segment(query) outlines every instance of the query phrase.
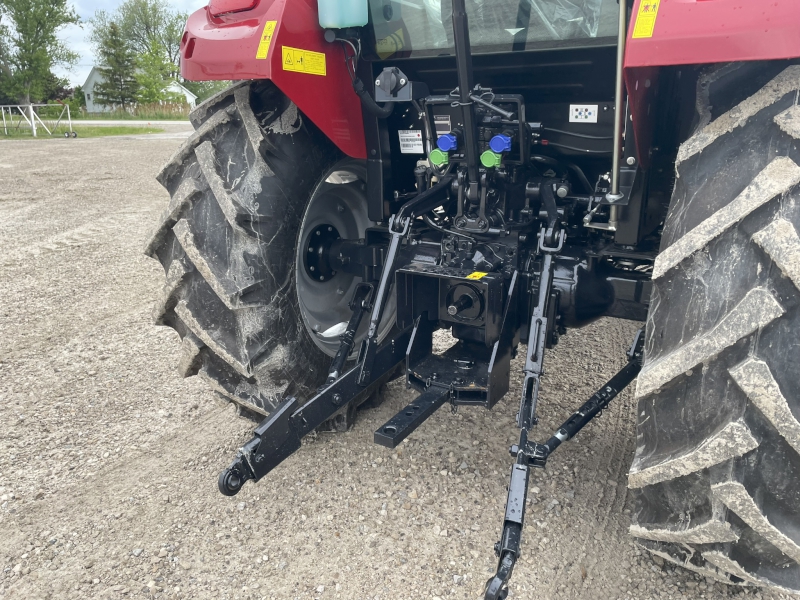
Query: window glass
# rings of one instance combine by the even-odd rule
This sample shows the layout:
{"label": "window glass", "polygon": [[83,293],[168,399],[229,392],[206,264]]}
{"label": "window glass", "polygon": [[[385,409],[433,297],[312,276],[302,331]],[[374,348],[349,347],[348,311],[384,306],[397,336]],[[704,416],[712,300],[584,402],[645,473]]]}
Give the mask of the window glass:
{"label": "window glass", "polygon": [[[545,45],[549,42],[555,46],[580,45],[581,41],[616,36],[618,20],[618,5],[616,0],[466,0],[470,29],[470,40],[474,53],[518,50]],[[444,54],[453,49],[452,12],[452,0],[369,0],[371,19],[375,34],[377,55],[384,58],[399,52],[405,53]]]}

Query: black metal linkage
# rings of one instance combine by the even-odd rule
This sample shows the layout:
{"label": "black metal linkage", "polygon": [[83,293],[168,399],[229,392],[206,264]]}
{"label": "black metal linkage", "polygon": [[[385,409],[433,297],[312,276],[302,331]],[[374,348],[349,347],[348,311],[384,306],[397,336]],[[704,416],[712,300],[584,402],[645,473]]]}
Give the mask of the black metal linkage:
{"label": "black metal linkage", "polygon": [[512,446],[511,452],[516,458],[511,474],[502,534],[495,550],[499,558],[497,572],[487,583],[484,600],[503,600],[508,594],[508,583],[520,554],[521,540],[531,467],[544,468],[549,455],[559,447],[562,442],[572,438],[587,424],[609,405],[612,400],[636,378],[642,367],[644,330],[639,330],[628,353],[629,363],[616,374],[566,421],[561,426],[545,444],[539,444],[528,440],[528,429],[522,429],[519,445]]}
{"label": "black metal linkage", "polygon": [[465,150],[469,184],[468,199],[473,202],[477,200],[478,168],[478,158],[477,129],[473,102],[471,96],[474,85],[474,75],[470,43],[468,19],[464,0],[452,0],[452,19],[454,30],[454,40],[459,90],[459,103],[462,109],[463,131],[466,146]]}
{"label": "black metal linkage", "polygon": [[445,387],[432,386],[388,421],[374,433],[374,443],[389,448],[395,448],[447,401],[450,395],[450,389]]}
{"label": "black metal linkage", "polygon": [[365,283],[361,283],[357,285],[350,303],[349,307],[353,312],[346,330],[342,335],[339,348],[332,362],[325,385],[326,386],[330,385],[336,381],[341,373],[347,359],[353,348],[356,334],[362,320],[364,314],[372,308],[371,299],[374,288],[371,284]]}
{"label": "black metal linkage", "polygon": [[234,496],[248,480],[258,481],[301,447],[300,440],[350,403],[358,400],[372,391],[372,385],[378,383],[392,372],[404,360],[411,333],[410,327],[381,345],[376,352],[370,379],[363,382],[359,380],[362,365],[357,365],[301,407],[295,398],[287,399],[257,427],[251,440],[241,448],[232,464],[219,475],[219,489],[224,495]]}
{"label": "black metal linkage", "polygon": [[[331,367],[327,381],[314,398],[301,407],[295,398],[289,398],[280,404],[273,413],[260,424],[251,440],[241,448],[232,464],[219,475],[218,487],[224,495],[234,496],[248,480],[258,481],[299,448],[301,439],[348,405],[369,393],[372,386],[387,376],[404,360],[411,334],[410,327],[381,345],[378,338],[378,330],[383,314],[391,281],[396,270],[396,261],[401,241],[409,231],[412,219],[445,203],[453,177],[447,175],[434,186],[405,203],[390,222],[391,240],[375,297],[365,287],[356,291],[351,308],[354,312]],[[359,356],[358,364],[343,376],[337,376],[352,348],[354,336],[365,310],[372,309],[367,336]]]}
{"label": "black metal linkage", "polygon": [[563,230],[559,233],[559,244],[555,247],[549,247],[544,244],[546,232],[543,228],[539,235],[539,247],[544,255],[539,283],[537,304],[532,314],[529,334],[522,393],[517,420],[518,427],[524,431],[529,431],[536,423],[536,413],[541,377],[544,371],[543,364],[549,326],[549,305],[552,300],[551,295],[553,281],[554,263],[553,255],[560,251],[563,246],[565,236]]}
{"label": "black metal linkage", "polygon": [[[551,437],[548,441],[543,444],[544,448],[545,458],[542,462],[564,442],[572,438],[587,424],[609,405],[612,400],[638,376],[642,366],[636,361],[632,361],[620,371],[599,390],[566,421]],[[539,466],[534,461],[534,466]],[[543,453],[539,451],[535,455]]]}
{"label": "black metal linkage", "polygon": [[367,334],[360,357],[360,368],[359,383],[363,385],[371,379],[375,360],[375,355],[379,343],[378,336],[379,327],[385,306],[390,285],[396,271],[396,261],[401,240],[408,232],[412,219],[416,216],[427,213],[441,204],[446,196],[453,178],[449,176],[443,178],[435,185],[404,204],[390,222],[389,230],[391,235],[391,239],[380,281],[375,296]]}

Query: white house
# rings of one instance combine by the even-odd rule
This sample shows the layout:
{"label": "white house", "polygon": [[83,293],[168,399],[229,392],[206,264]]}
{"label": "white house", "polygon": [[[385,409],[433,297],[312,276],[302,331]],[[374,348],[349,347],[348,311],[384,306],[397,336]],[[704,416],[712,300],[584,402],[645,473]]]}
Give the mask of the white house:
{"label": "white house", "polygon": [[180,83],[176,81],[172,81],[164,90],[164,91],[183,95],[186,98],[186,102],[192,110],[196,107],[196,103],[198,96],[193,93]]}
{"label": "white house", "polygon": [[[94,87],[103,81],[103,77],[97,67],[93,67],[82,88],[86,101],[86,109],[88,113],[107,112],[112,112],[112,107],[98,103],[95,98]],[[164,90],[165,91],[180,94],[184,96],[188,105],[193,109],[196,106],[197,96],[190,91],[185,87],[176,81],[172,81]]]}

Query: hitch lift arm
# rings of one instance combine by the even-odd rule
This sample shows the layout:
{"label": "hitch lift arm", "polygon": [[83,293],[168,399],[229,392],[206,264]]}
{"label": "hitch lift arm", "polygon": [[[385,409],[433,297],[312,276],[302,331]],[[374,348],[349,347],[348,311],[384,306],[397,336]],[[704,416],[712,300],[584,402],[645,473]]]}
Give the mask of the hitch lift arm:
{"label": "hitch lift arm", "polygon": [[510,452],[516,459],[512,469],[501,539],[495,546],[495,551],[498,556],[498,567],[495,575],[487,581],[484,600],[504,600],[508,594],[508,583],[520,554],[521,538],[525,515],[525,510],[531,467],[545,468],[548,457],[564,442],[572,438],[587,424],[604,410],[615,397],[635,379],[642,368],[644,329],[639,329],[627,354],[629,362],[569,418],[543,445],[528,439],[531,420],[527,419],[520,424],[521,431],[519,444],[511,447]]}
{"label": "hitch lift arm", "polygon": [[[453,177],[445,176],[435,185],[404,204],[389,223],[391,241],[377,290],[367,284],[357,285],[350,305],[353,315],[341,339],[339,351],[332,362],[327,380],[312,399],[302,406],[294,396],[285,400],[254,430],[254,437],[239,450],[233,462],[219,475],[218,486],[221,493],[228,496],[236,495],[247,481],[258,481],[301,447],[301,439],[351,403],[365,396],[404,360],[411,335],[411,328],[407,329],[380,344],[378,338],[378,329],[382,318],[402,239],[406,236],[415,217],[426,213],[444,203]],[[355,334],[365,313],[371,309],[369,329],[355,366],[344,374],[340,374],[354,343]]]}

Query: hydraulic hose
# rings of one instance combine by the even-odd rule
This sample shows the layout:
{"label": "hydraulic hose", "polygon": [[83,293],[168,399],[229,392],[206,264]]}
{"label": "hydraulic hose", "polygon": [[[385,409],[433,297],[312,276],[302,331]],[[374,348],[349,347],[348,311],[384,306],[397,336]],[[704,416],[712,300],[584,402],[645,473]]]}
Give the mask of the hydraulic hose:
{"label": "hydraulic hose", "polygon": [[363,106],[369,113],[378,118],[384,119],[391,115],[394,109],[394,103],[386,103],[386,105],[382,107],[371,97],[360,78],[355,78],[353,81],[353,86],[354,90],[359,97]]}

